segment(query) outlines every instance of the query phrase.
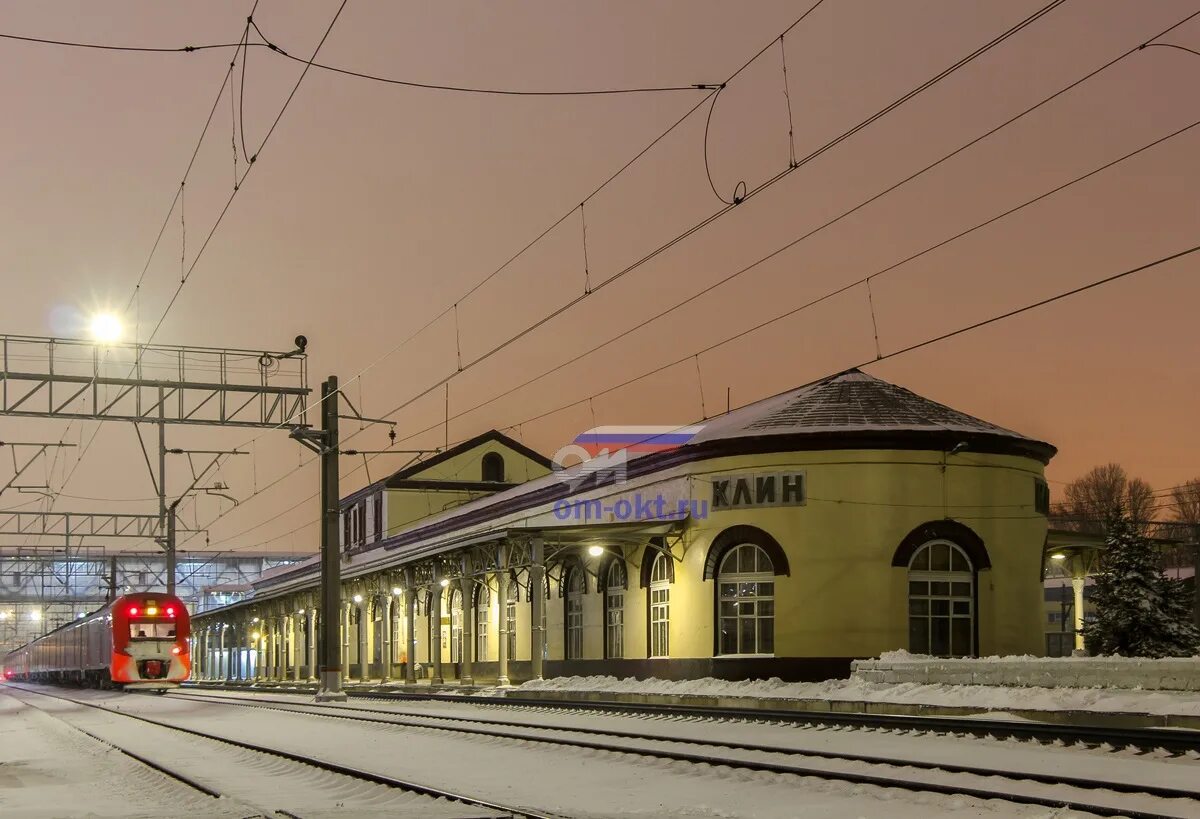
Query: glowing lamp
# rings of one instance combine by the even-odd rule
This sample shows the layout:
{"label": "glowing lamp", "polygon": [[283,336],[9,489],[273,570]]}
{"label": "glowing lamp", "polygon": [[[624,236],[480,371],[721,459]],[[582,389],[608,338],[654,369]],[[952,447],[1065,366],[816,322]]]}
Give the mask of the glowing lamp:
{"label": "glowing lamp", "polygon": [[175,611],[174,607],[166,607],[165,612],[166,616],[171,617],[175,617]]}
{"label": "glowing lamp", "polygon": [[256,632],[252,633],[252,639],[256,641],[260,639],[260,635],[261,636],[259,632]]}
{"label": "glowing lamp", "polygon": [[1061,552],[1057,552],[1050,555],[1050,559],[1057,561],[1062,561],[1066,559],[1067,555]]}
{"label": "glowing lamp", "polygon": [[588,554],[593,557],[597,557],[601,556],[604,552],[604,547],[597,545],[593,545],[588,548]]}
{"label": "glowing lamp", "polygon": [[362,595],[355,594],[352,599],[355,604],[362,603],[363,599]]}
{"label": "glowing lamp", "polygon": [[444,578],[440,580],[440,586],[444,588],[449,586],[449,579]]}
{"label": "glowing lamp", "polygon": [[395,596],[399,596],[402,595],[403,591],[400,587],[394,587],[392,590],[392,594]]}
{"label": "glowing lamp", "polygon": [[130,616],[137,616],[139,613],[139,608],[135,606],[131,606],[128,611]]}
{"label": "glowing lamp", "polygon": [[181,653],[181,650],[179,646],[175,646],[173,647],[172,648],[172,654],[177,655]]}

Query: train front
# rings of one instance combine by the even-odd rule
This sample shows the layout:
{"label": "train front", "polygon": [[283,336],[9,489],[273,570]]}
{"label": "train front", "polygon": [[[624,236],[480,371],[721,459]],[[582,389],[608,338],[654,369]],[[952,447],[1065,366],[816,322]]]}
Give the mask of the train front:
{"label": "train front", "polygon": [[178,597],[153,593],[139,593],[118,598],[112,606],[112,657],[110,673],[113,684],[132,689],[160,689],[174,687],[189,677],[191,665],[189,650],[190,619],[182,602]]}

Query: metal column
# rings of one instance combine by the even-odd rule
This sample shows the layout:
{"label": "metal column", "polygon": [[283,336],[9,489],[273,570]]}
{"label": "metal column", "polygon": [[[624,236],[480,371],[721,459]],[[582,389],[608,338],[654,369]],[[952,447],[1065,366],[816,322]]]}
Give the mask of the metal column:
{"label": "metal column", "polygon": [[433,577],[432,601],[431,610],[429,614],[431,647],[431,657],[433,668],[431,685],[439,685],[444,684],[442,664],[441,639],[441,620],[443,588],[441,584],[443,570],[440,564],[435,562]]}
{"label": "metal column", "polygon": [[529,571],[529,586],[531,629],[531,673],[533,679],[543,679],[543,661],[545,653],[545,628],[543,619],[545,607],[544,588],[544,540],[540,535],[531,539],[531,563]]}
{"label": "metal column", "polygon": [[308,670],[308,681],[317,681],[317,664],[318,622],[318,609],[309,607],[308,614],[306,637],[307,662]]}
{"label": "metal column", "polygon": [[409,685],[415,684],[416,640],[415,626],[416,612],[416,589],[412,583],[411,572],[406,575],[407,584],[404,591],[406,614],[406,647],[405,682]]}
{"label": "metal column", "polygon": [[467,685],[473,684],[472,666],[472,656],[476,649],[474,633],[474,627],[477,616],[476,612],[474,579],[470,574],[470,567],[469,560],[465,554],[462,561],[461,593],[462,597],[462,633],[460,650],[461,654],[461,670],[459,676],[460,684]]}
{"label": "metal column", "polygon": [[508,584],[510,580],[505,563],[503,545],[500,551],[499,562],[499,571],[497,575],[498,625],[498,667],[497,686],[510,686],[508,670],[509,659],[508,652],[508,620],[507,616],[508,594]]}
{"label": "metal column", "polygon": [[381,638],[381,683],[388,683],[391,677],[393,630],[392,605],[392,597],[389,591],[381,596],[378,602],[382,609],[380,621],[382,631]]}
{"label": "metal column", "polygon": [[321,486],[321,560],[322,608],[325,612],[320,669],[320,687],[316,697],[318,701],[344,701],[346,697],[341,686],[342,655],[338,632],[338,621],[334,614],[340,608],[340,599],[339,494],[338,449],[339,445],[338,426],[338,379],[331,375],[322,386],[321,415],[322,419]]}
{"label": "metal column", "polygon": [[370,667],[372,656],[371,645],[369,639],[369,630],[371,621],[370,602],[370,596],[364,596],[361,603],[357,604],[358,614],[358,650],[360,671],[359,678],[361,682],[370,682]]}

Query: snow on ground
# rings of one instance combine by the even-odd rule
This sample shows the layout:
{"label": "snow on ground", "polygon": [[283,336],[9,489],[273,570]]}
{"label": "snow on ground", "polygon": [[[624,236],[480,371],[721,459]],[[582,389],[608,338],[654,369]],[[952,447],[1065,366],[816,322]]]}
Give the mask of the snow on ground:
{"label": "snow on ground", "polygon": [[[562,730],[639,732],[651,737],[748,743],[790,750],[866,755],[939,764],[966,764],[1013,772],[1055,773],[1065,777],[1094,778],[1137,785],[1147,783],[1186,790],[1200,790],[1200,759],[1184,757],[1162,757],[1144,754],[1132,755],[1093,749],[1057,747],[984,738],[893,732],[834,730],[788,724],[665,720],[590,711],[564,712],[488,706],[436,700],[390,701],[353,698],[345,704],[329,703],[324,708],[430,718],[446,717],[513,722]],[[188,695],[283,701],[312,709],[313,696],[256,692],[217,692],[189,691]],[[999,712],[988,715],[997,719],[1011,719],[1011,715]],[[521,730],[505,725],[503,731]]]}
{"label": "snow on ground", "polygon": [[[171,697],[156,698],[95,692],[75,692],[71,695],[229,737],[296,750],[366,769],[509,804],[530,805],[571,817],[791,817],[802,816],[843,817],[881,816],[922,819],[932,816],[1062,816],[1046,809],[1001,802],[855,785],[802,776],[766,774],[722,766],[714,767],[517,740],[490,739],[458,733],[322,719],[311,715],[243,708]],[[270,780],[263,781],[263,788],[274,787]]]}
{"label": "snow on ground", "polygon": [[245,813],[226,811],[210,798],[153,771],[9,695],[0,691],[0,816],[16,819],[48,819],[92,817],[121,817],[127,819],[174,816],[237,817]]}
{"label": "snow on ground", "polygon": [[[789,683],[776,678],[761,680],[729,681],[708,678],[674,681],[652,678],[644,680],[606,676],[581,676],[529,681],[516,688],[521,691],[555,691],[767,698],[802,700],[848,701],[975,707],[991,711],[1068,710],[1200,716],[1200,692],[1147,691],[1105,688],[1068,688],[1010,687],[957,684],[875,683],[854,679],[838,679],[815,683]],[[483,689],[481,695],[503,695],[503,689]]]}

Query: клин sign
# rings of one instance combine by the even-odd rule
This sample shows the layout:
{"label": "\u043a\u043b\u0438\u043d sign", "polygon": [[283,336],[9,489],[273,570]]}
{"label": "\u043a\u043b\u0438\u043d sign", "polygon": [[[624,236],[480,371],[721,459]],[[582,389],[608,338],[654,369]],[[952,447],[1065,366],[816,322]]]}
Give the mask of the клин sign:
{"label": "\u043a\u043b\u0438\u043d sign", "polygon": [[806,477],[804,472],[774,472],[770,473],[744,473],[712,477],[712,511],[740,508],[804,505],[806,501]]}

